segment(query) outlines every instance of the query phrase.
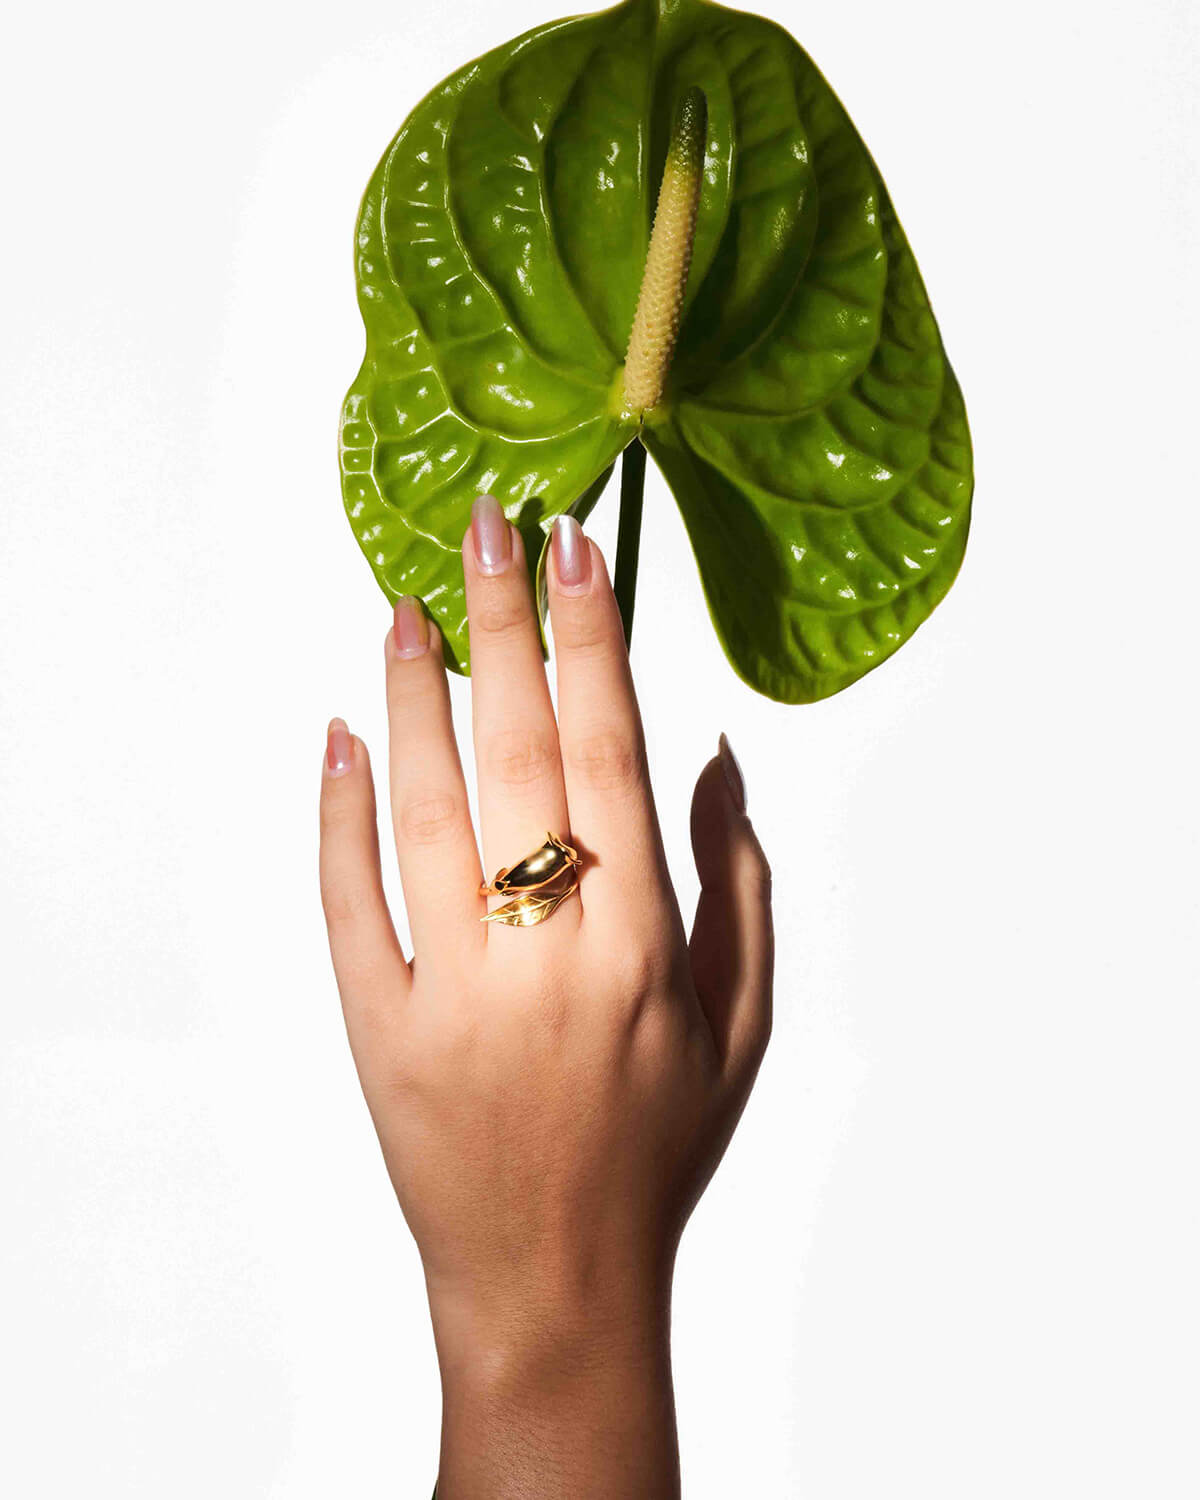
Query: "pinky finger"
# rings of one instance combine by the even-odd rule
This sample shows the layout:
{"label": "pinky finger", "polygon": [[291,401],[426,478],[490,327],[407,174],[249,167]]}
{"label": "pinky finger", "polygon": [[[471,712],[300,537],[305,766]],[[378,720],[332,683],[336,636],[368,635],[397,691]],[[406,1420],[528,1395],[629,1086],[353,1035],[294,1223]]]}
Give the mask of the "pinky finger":
{"label": "pinky finger", "polygon": [[329,726],[320,797],[320,885],[332,958],[352,1047],[357,1049],[359,1029],[368,1015],[389,1011],[408,993],[411,975],[395,933],[382,885],[374,790],[368,754],[362,741],[350,734],[343,720],[334,719]]}

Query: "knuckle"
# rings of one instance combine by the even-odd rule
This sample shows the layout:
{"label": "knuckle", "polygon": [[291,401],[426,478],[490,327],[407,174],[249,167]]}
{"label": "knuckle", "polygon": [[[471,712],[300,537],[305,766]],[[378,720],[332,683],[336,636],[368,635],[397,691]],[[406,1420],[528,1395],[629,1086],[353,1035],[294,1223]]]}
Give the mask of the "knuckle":
{"label": "knuckle", "polygon": [[651,1000],[665,992],[669,988],[670,966],[659,944],[650,941],[642,943],[632,942],[614,962],[618,984],[630,1010],[638,1012]]}
{"label": "knuckle", "polygon": [[688,1012],[675,996],[656,992],[642,1000],[627,1016],[627,1041],[632,1055],[647,1065],[653,1074],[660,1074],[664,1062],[672,1067],[691,1045],[692,1022]]}
{"label": "knuckle", "polygon": [[629,1042],[634,1054],[651,1065],[672,1052],[678,1038],[678,1027],[677,1018],[671,1007],[656,1000],[647,1000],[638,1006],[630,1017],[630,1029]]}
{"label": "knuckle", "polygon": [[338,928],[355,925],[363,914],[367,905],[361,893],[352,888],[340,885],[326,885],[322,887],[322,902],[325,918],[329,927]]}
{"label": "knuckle", "polygon": [[752,872],[752,880],[757,888],[760,895],[767,901],[771,899],[773,884],[773,877],[771,868],[765,856],[760,850]]}
{"label": "knuckle", "polygon": [[[385,922],[390,922],[382,891],[362,872],[347,878],[322,882],[321,897],[326,924],[331,933],[336,932],[352,939],[358,934],[369,935],[377,930],[381,919]],[[365,954],[372,948],[369,943],[366,949],[359,952],[356,961],[356,967],[361,972],[366,962]]]}
{"label": "knuckle", "polygon": [[746,845],[741,862],[740,875],[743,885],[754,895],[758,897],[766,904],[770,903],[772,892],[773,877],[771,868],[766,856],[756,839],[751,838]]}
{"label": "knuckle", "polygon": [[470,613],[469,626],[471,630],[487,637],[503,639],[520,633],[527,628],[530,622],[530,611],[528,601],[517,591],[502,587],[485,589],[483,598],[478,600]]}
{"label": "knuckle", "polygon": [[529,729],[509,729],[497,733],[490,738],[485,755],[485,766],[488,774],[503,784],[510,786],[522,786],[539,781],[552,772],[557,765],[559,751],[556,737],[547,730]]}
{"label": "knuckle", "polygon": [[604,611],[596,607],[594,601],[588,600],[561,612],[554,628],[556,646],[568,652],[585,654],[602,653],[612,649],[614,639],[612,618]]}
{"label": "knuckle", "polygon": [[360,816],[359,808],[353,799],[331,794],[321,797],[319,812],[319,825],[322,838],[336,837],[356,824]]}
{"label": "knuckle", "polygon": [[568,755],[570,768],[580,783],[593,790],[627,790],[638,784],[642,777],[643,753],[639,738],[632,734],[606,728],[584,736],[570,744]]}
{"label": "knuckle", "polygon": [[407,841],[418,844],[430,844],[439,842],[449,837],[457,831],[463,813],[459,799],[447,793],[433,792],[422,792],[405,799],[401,805],[398,822],[402,837]]}

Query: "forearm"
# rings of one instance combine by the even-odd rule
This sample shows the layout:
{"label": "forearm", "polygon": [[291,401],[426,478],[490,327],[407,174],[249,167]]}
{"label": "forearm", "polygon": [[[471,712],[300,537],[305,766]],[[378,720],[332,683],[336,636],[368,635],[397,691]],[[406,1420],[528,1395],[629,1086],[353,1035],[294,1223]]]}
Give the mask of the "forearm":
{"label": "forearm", "polygon": [[670,1358],[669,1295],[623,1299],[619,1306],[581,1306],[545,1319],[542,1312],[489,1329],[435,1308],[435,1328],[443,1386],[443,1417],[438,1500],[616,1500],[678,1500],[680,1483]]}

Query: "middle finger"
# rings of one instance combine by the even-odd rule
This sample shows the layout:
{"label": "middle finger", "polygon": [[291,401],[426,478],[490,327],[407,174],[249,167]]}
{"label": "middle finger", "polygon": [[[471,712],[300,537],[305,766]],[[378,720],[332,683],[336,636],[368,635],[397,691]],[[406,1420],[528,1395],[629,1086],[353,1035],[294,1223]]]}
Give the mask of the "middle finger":
{"label": "middle finger", "polygon": [[489,878],[501,867],[511,867],[543,843],[548,832],[568,838],[567,808],[556,723],[550,696],[522,540],[492,496],[477,498],[463,551],[472,668],[472,703],[484,869]]}

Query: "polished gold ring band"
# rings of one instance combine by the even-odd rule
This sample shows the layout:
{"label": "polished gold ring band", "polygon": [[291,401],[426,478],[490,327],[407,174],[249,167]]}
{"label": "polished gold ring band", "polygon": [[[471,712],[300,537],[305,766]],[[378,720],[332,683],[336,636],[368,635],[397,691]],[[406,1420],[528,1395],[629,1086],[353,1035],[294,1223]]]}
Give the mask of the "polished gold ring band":
{"label": "polished gold ring band", "polygon": [[563,901],[578,888],[578,870],[583,861],[577,851],[549,831],[545,842],[515,865],[501,869],[492,880],[481,885],[480,894],[513,896],[506,904],[485,914],[480,920],[521,927],[538,925],[549,918]]}

